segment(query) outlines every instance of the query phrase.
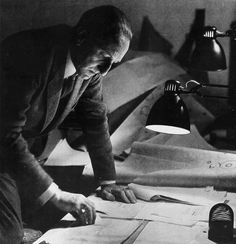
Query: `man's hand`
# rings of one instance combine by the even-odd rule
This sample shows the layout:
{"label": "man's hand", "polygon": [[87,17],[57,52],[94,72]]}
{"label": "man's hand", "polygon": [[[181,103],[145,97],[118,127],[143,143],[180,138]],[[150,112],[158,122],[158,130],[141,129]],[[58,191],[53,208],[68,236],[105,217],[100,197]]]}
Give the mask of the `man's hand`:
{"label": "man's hand", "polygon": [[94,224],[96,217],[96,213],[94,203],[87,199],[84,195],[80,194],[71,193],[60,190],[59,190],[56,195],[51,198],[50,201],[59,209],[66,212],[70,212],[76,219],[78,221],[78,225],[87,225]]}
{"label": "man's hand", "polygon": [[127,187],[121,186],[114,184],[108,184],[110,185],[101,186],[101,190],[99,194],[101,198],[102,198],[105,200],[116,201],[114,200],[121,201],[127,203],[136,203],[137,201],[137,200],[132,190]]}

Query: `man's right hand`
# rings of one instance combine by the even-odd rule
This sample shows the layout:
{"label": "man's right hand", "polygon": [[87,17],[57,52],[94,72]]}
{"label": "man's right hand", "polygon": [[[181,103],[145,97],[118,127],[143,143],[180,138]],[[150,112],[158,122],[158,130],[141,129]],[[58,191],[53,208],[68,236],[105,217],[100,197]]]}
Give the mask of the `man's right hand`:
{"label": "man's right hand", "polygon": [[92,202],[83,195],[81,194],[77,194],[59,190],[56,195],[51,198],[50,201],[59,209],[66,212],[70,212],[76,219],[77,220],[79,225],[87,225],[94,224],[96,217],[96,213],[94,203]]}

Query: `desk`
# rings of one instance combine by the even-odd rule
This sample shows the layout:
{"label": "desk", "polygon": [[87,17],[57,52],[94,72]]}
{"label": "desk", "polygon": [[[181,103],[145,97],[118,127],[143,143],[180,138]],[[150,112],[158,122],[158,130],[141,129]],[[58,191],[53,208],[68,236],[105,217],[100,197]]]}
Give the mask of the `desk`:
{"label": "desk", "polygon": [[[172,203],[164,204],[165,212],[172,208],[178,213],[179,210],[182,214],[182,218],[179,216],[169,222],[165,220],[165,215],[154,220],[146,219],[145,215],[141,216],[139,212],[150,203],[144,202],[139,202],[133,205],[123,204],[115,202],[109,202],[101,200],[103,205],[109,204],[111,217],[98,216],[94,225],[88,226],[68,228],[60,228],[49,230],[34,244],[38,244],[46,239],[50,244],[58,244],[99,243],[116,244],[120,243],[127,244],[135,243],[142,244],[150,243],[167,244],[211,244],[215,242],[208,240],[208,224],[207,222],[208,216],[206,216],[205,222],[199,220],[188,223],[186,218],[187,214],[184,210],[185,204],[179,204],[179,208]],[[227,160],[234,163],[233,168],[228,170],[231,174],[236,167],[235,154],[228,154],[209,151],[209,152],[197,149],[190,149],[156,145],[155,150],[151,151],[155,154],[152,161],[145,160],[139,152],[133,150],[133,154],[123,163],[116,163],[119,183],[129,183],[138,175],[140,175],[159,170],[176,168],[176,164],[181,170],[185,166],[191,170],[192,163],[195,167],[199,164],[202,168],[203,173],[206,169],[207,162],[212,162],[213,164],[221,159],[225,161],[227,156]],[[93,176],[91,165],[87,165],[85,169],[84,174],[88,176]],[[114,216],[117,212],[118,207],[123,209],[123,217]],[[232,201],[232,205],[236,206],[236,197],[233,193],[231,196]],[[236,235],[233,240],[230,244],[236,243]],[[190,181],[192,187],[195,183]],[[135,149],[143,149],[140,146]],[[204,156],[204,160],[198,158]],[[106,209],[98,209],[106,212]],[[236,208],[234,207],[234,213],[236,213]],[[197,157],[193,160],[192,156]],[[172,181],[176,184],[175,180]],[[158,152],[158,158],[156,155]],[[150,146],[151,149],[154,147]]]}
{"label": "desk", "polygon": [[[104,201],[100,199],[93,198],[90,199],[95,201],[96,209],[107,208],[109,217],[98,215],[94,225],[78,227],[61,228],[60,226],[45,233],[35,244],[38,244],[43,241],[47,241],[51,244],[71,244],[86,243],[97,244],[112,243],[116,244],[120,243],[125,244],[146,244],[150,243],[167,244],[212,244],[215,242],[208,240],[208,223],[204,221],[195,221],[189,222],[173,221],[168,222],[160,218],[153,221],[145,219],[140,219],[139,217],[144,207],[148,207],[154,204],[166,204],[166,207],[170,207],[170,204],[178,211],[178,209],[175,204],[171,203],[150,203],[139,201],[135,204],[128,204]],[[68,223],[73,219],[68,215],[62,220],[63,224]],[[185,204],[178,204],[180,209],[188,208]],[[226,244],[231,244],[236,243],[236,234],[233,241]],[[235,199],[235,195],[229,196]],[[186,220],[184,216],[182,220]]]}

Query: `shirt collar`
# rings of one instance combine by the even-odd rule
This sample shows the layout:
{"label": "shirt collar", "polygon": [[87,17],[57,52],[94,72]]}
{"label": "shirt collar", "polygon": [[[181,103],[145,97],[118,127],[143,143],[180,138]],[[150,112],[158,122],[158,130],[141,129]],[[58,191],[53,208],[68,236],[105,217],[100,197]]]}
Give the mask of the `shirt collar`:
{"label": "shirt collar", "polygon": [[76,69],[72,61],[70,51],[69,49],[67,56],[65,70],[64,74],[64,78],[67,78],[72,75],[76,73]]}

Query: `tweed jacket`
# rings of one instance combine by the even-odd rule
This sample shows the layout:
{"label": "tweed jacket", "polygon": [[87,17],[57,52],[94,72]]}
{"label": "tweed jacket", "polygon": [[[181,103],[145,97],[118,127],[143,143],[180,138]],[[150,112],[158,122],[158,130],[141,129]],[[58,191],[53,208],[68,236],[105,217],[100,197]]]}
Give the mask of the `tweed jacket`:
{"label": "tweed jacket", "polygon": [[106,107],[102,102],[102,85],[100,75],[96,75],[88,80],[77,79],[73,85],[70,95],[64,99],[62,104],[62,97],[63,79],[65,68],[66,59],[72,34],[72,28],[66,25],[59,25],[52,27],[20,32],[7,38],[2,42],[1,49],[0,106],[0,162],[1,170],[9,172],[16,181],[18,186],[21,191],[27,190],[28,196],[34,199],[44,192],[52,182],[52,180],[39,164],[35,153],[31,149],[35,139],[43,135],[47,135],[52,130],[62,123],[69,113],[73,110],[84,133],[95,176],[99,180],[115,180],[115,171],[106,113]]}

